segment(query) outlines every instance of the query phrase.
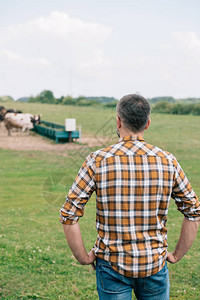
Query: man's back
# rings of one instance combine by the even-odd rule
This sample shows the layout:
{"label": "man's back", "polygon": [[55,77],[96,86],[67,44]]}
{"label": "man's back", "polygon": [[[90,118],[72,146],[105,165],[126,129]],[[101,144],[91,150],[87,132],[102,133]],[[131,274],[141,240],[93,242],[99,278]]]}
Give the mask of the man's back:
{"label": "man's back", "polygon": [[[165,263],[167,251],[167,232],[166,225],[169,203],[171,196],[175,198],[178,205],[180,198],[181,204],[178,208],[183,211],[187,217],[192,219],[195,206],[185,211],[184,199],[188,201],[196,196],[182,170],[173,155],[147,143],[141,137],[133,136],[127,136],[120,139],[118,143],[103,149],[97,151],[88,156],[79,173],[69,193],[68,197],[72,202],[76,198],[74,205],[77,209],[77,215],[81,213],[80,206],[82,204],[82,210],[94,190],[96,193],[97,208],[96,225],[98,236],[94,248],[94,252],[98,257],[111,262],[113,268],[123,275],[133,277],[144,277],[152,275],[160,271]],[[69,210],[68,203],[63,208],[63,212]],[[85,204],[77,202],[77,199],[84,199]]]}

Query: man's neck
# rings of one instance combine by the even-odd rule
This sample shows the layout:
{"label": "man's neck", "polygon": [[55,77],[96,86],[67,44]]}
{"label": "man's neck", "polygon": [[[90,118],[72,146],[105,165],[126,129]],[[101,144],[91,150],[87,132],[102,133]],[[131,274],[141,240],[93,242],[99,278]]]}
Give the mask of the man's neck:
{"label": "man's neck", "polygon": [[133,136],[138,137],[139,136],[143,138],[144,134],[144,132],[145,131],[136,133],[129,131],[122,131],[124,130],[120,131],[120,138],[122,138],[126,136]]}

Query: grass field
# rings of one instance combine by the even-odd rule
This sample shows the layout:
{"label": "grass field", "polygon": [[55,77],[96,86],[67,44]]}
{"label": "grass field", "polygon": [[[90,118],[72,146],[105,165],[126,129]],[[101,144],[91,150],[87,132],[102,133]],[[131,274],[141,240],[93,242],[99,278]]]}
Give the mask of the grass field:
{"label": "grass field", "polygon": [[[98,299],[96,290],[95,275],[90,266],[80,266],[73,257],[65,240],[61,225],[59,221],[59,209],[64,202],[65,195],[82,163],[82,157],[77,153],[74,159],[72,149],[68,153],[68,158],[47,152],[33,151],[17,151],[0,149],[1,172],[0,177],[1,219],[0,247],[1,259],[1,272],[0,295],[2,299],[69,299],[73,300]],[[177,157],[198,196],[200,195],[200,117],[190,116],[160,115],[152,115],[152,123],[145,135],[145,140],[171,152]],[[115,132],[115,111],[111,109],[101,109],[40,104],[30,104],[14,103],[6,106],[21,109],[25,112],[42,113],[43,119],[63,124],[66,117],[75,117],[78,124],[82,125],[84,135],[96,136],[98,134],[109,132],[111,126]],[[171,288],[170,293],[170,299],[200,299],[200,281],[199,277],[200,263],[200,232],[188,254],[177,265],[168,265],[170,273]],[[95,219],[95,199],[94,194],[85,209],[85,215],[80,221],[83,237],[87,250],[91,249],[96,238]],[[183,217],[177,210],[172,199],[170,207],[168,221],[168,237],[169,251],[173,250],[178,239]]]}

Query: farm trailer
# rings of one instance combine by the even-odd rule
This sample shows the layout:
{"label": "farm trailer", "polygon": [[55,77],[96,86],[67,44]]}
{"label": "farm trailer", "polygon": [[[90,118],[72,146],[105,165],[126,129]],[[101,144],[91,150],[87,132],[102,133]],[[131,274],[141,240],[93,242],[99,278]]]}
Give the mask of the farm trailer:
{"label": "farm trailer", "polygon": [[34,124],[34,128],[33,129],[35,132],[39,134],[55,140],[57,142],[55,143],[64,142],[69,142],[74,140],[72,139],[79,139],[81,142],[81,128],[79,125],[79,130],[73,131],[65,131],[65,126],[58,124],[53,123],[45,121],[41,121],[41,123],[39,124]]}

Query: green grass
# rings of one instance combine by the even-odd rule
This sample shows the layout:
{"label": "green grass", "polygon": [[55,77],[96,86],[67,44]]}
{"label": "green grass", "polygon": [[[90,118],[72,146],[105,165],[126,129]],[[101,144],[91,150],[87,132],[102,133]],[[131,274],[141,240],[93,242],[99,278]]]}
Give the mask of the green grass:
{"label": "green grass", "polygon": [[[63,157],[58,155],[36,151],[13,151],[0,149],[0,159],[1,163],[0,184],[1,212],[0,221],[1,231],[0,235],[1,271],[0,296],[4,299],[93,299],[98,299],[96,290],[95,275],[90,266],[80,266],[73,257],[65,240],[61,224],[59,222],[59,209],[62,205],[67,191],[71,185],[82,162],[82,158],[77,153],[75,158],[78,163],[74,164],[72,159],[73,151],[69,151],[69,157]],[[200,196],[200,117],[163,115],[152,115],[151,127],[144,136],[147,141],[171,152],[178,158],[198,196]],[[12,107],[34,113],[39,112],[43,114],[43,119],[57,122],[62,124],[65,117],[77,117],[77,122],[82,124],[84,134],[95,135],[106,121],[115,116],[115,111],[110,109],[81,108],[64,106],[13,103]],[[171,288],[170,293],[172,299],[200,299],[200,282],[199,278],[200,258],[200,233],[188,253],[177,265],[168,265],[170,273]],[[84,241],[88,252],[92,247],[96,238],[95,219],[95,197],[93,196],[86,206],[84,216],[80,221]],[[173,250],[178,239],[183,217],[177,210],[172,199],[170,206],[168,221],[168,237],[169,251]],[[115,131],[114,119],[110,123]],[[52,179],[55,185],[51,185]]]}

